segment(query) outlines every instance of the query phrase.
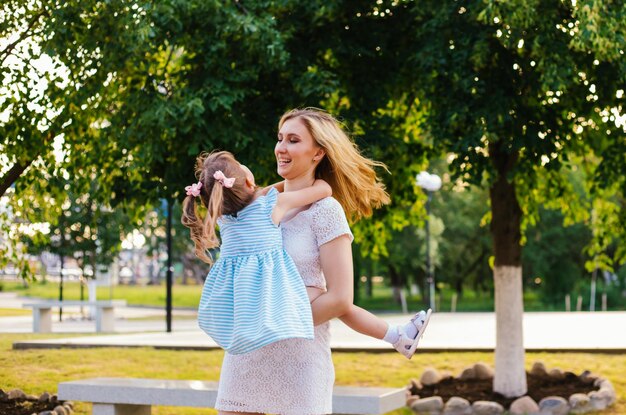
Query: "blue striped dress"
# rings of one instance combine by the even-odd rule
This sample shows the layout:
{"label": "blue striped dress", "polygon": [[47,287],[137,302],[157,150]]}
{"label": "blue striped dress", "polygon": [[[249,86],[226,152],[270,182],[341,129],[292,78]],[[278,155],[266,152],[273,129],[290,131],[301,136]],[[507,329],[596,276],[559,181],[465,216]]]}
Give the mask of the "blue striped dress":
{"label": "blue striped dress", "polygon": [[314,339],[311,308],[304,283],[293,261],[284,249],[280,228],[271,220],[271,213],[277,201],[278,193],[273,187],[265,196],[260,196],[235,216],[222,216],[218,220],[222,242],[219,257],[212,267],[205,281],[198,311],[199,327],[210,336],[214,341],[231,354],[245,354],[280,340],[291,338]]}

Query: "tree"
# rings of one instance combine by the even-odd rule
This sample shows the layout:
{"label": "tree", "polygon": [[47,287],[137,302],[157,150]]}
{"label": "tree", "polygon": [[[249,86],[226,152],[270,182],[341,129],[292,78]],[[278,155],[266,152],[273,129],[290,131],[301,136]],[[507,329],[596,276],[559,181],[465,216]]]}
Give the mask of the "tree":
{"label": "tree", "polygon": [[131,221],[122,209],[113,210],[108,206],[103,206],[91,196],[97,192],[97,182],[91,182],[90,192],[76,193],[71,184],[82,184],[78,179],[72,183],[65,181],[61,184],[51,183],[51,187],[66,189],[66,193],[58,196],[45,207],[40,206],[35,203],[23,203],[20,208],[14,200],[12,204],[31,223],[25,223],[27,229],[30,225],[47,223],[49,226],[21,230],[21,240],[28,248],[29,254],[40,254],[45,251],[51,252],[63,257],[71,257],[76,259],[82,271],[83,278],[87,275],[86,269],[91,268],[91,276],[95,277],[97,267],[101,265],[107,266],[111,264],[121,249],[121,236],[130,231]]}
{"label": "tree", "polygon": [[[0,147],[4,155],[0,160],[0,196],[20,177],[31,172],[28,181],[45,179],[55,175],[56,163],[60,150],[74,153],[93,150],[93,124],[102,120],[110,108],[111,74],[124,73],[128,55],[141,47],[150,34],[149,22],[142,18],[145,12],[137,1],[83,1],[55,2],[32,0],[25,1],[12,0],[3,2],[0,11],[1,20],[0,36],[3,40],[0,52],[0,77],[4,86],[0,91],[0,133],[3,138]],[[100,153],[101,165],[106,162],[107,153]],[[71,157],[71,163],[79,162]]]}
{"label": "tree", "polygon": [[590,209],[588,200],[577,198],[564,174],[574,166],[570,160],[576,156],[585,157],[588,164],[597,166],[601,170],[614,161],[613,151],[624,144],[624,126],[611,122],[603,114],[620,111],[620,99],[626,77],[626,63],[622,55],[626,7],[602,7],[602,1],[556,2],[537,1],[483,2],[429,1],[411,5],[410,13],[415,17],[410,36],[414,42],[402,83],[417,91],[427,107],[428,124],[436,147],[456,155],[451,165],[454,176],[476,185],[488,181],[491,209],[491,231],[494,249],[494,274],[497,322],[496,369],[493,390],[507,396],[520,396],[526,392],[522,327],[522,287],[521,256],[525,223],[536,218],[538,205],[544,202],[560,205],[569,217],[586,218]]}
{"label": "tree", "polygon": [[[337,67],[335,57],[348,58],[358,36],[344,43],[334,35],[343,30],[342,20],[352,11],[322,2],[283,2],[261,1],[248,4],[205,1],[94,1],[57,3],[28,1],[21,10],[14,0],[4,6],[6,18],[2,34],[15,35],[17,40],[1,51],[5,57],[20,60],[20,65],[1,67],[4,84],[16,84],[15,91],[4,91],[0,111],[9,118],[0,124],[5,141],[1,144],[7,158],[0,160],[0,191],[17,181],[16,196],[21,198],[25,183],[38,182],[43,189],[46,180],[65,171],[71,177],[88,177],[101,183],[95,196],[116,206],[137,206],[182,198],[181,189],[193,179],[191,166],[199,151],[224,148],[233,151],[241,161],[253,164],[260,183],[275,180],[272,140],[279,114],[290,108],[309,105],[323,106],[346,117],[356,139],[370,157],[395,161],[390,164],[396,180],[387,179],[389,188],[400,196],[389,209],[379,212],[375,222],[360,225],[354,230],[366,253],[384,254],[389,235],[384,229],[400,229],[409,223],[404,211],[416,216],[420,193],[410,183],[426,159],[418,144],[420,114],[410,98],[406,107],[390,106],[390,90],[375,94],[360,90],[359,79],[350,77],[349,66]],[[38,75],[30,72],[38,57],[50,60],[54,69]],[[29,101],[32,81],[50,77],[38,99]],[[60,164],[51,146],[54,142],[66,152]],[[36,117],[27,111],[34,104],[45,109]],[[385,72],[385,65],[377,64],[374,77]],[[364,25],[353,33],[357,36],[368,33]],[[346,90],[352,101],[339,99]],[[48,192],[29,194],[35,198]],[[360,58],[348,63],[363,64]],[[402,113],[406,121],[397,122]],[[32,127],[41,123],[40,131]],[[8,13],[17,8],[21,13]],[[376,39],[368,35],[368,43]]]}

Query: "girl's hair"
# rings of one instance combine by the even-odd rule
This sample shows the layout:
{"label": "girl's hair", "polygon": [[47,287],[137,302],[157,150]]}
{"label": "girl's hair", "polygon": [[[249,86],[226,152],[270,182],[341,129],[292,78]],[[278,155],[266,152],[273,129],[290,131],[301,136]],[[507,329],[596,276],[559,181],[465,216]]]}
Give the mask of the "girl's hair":
{"label": "girl's hair", "polygon": [[[200,193],[200,199],[202,204],[207,210],[205,219],[199,214],[196,204],[196,198],[192,195],[187,195],[183,202],[182,224],[190,229],[190,234],[195,246],[196,257],[209,264],[213,263],[211,257],[207,254],[207,250],[219,246],[219,240],[216,234],[216,227],[217,219],[223,215],[235,215],[252,201],[253,195],[246,187],[246,176],[244,171],[231,153],[226,151],[208,153],[204,152],[196,158],[195,175],[201,184]],[[226,177],[235,178],[232,188],[226,188],[212,176],[220,169]]]}
{"label": "girl's hair", "polygon": [[297,118],[302,121],[317,144],[325,150],[325,156],[318,165],[315,172],[315,177],[324,180],[329,183],[333,190],[333,196],[339,201],[350,220],[354,221],[372,214],[373,208],[377,208],[390,202],[389,196],[385,190],[384,185],[377,176],[374,167],[387,168],[384,164],[367,158],[362,155],[355,143],[351,141],[338,120],[325,111],[315,108],[305,108],[288,111],[280,118],[278,129],[288,120]]}

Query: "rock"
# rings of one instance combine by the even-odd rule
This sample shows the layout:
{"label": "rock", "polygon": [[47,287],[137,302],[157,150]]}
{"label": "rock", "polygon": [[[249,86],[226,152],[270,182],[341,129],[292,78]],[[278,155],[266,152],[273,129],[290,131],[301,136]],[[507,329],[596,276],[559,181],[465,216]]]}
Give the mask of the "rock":
{"label": "rock", "polygon": [[556,368],[549,370],[548,375],[551,377],[558,380],[562,380],[565,379],[565,373],[560,369]]}
{"label": "rock", "polygon": [[413,403],[414,403],[420,399],[421,398],[417,395],[413,395],[408,398],[407,398],[406,402],[406,406],[411,407]]}
{"label": "rock", "polygon": [[18,389],[14,389],[8,392],[8,399],[26,399],[26,395],[22,390]]}
{"label": "rock", "polygon": [[599,378],[594,381],[594,386],[599,387],[600,390],[604,389],[608,389],[614,391],[614,388],[612,384],[609,380],[601,378]]}
{"label": "rock", "polygon": [[530,372],[532,375],[541,376],[545,376],[547,373],[547,371],[544,363],[540,361],[536,361],[533,365]]}
{"label": "rock", "polygon": [[408,388],[411,394],[413,395],[417,395],[422,387],[422,385],[419,381],[415,379],[411,379]]}
{"label": "rock", "polygon": [[505,412],[503,406],[496,402],[488,401],[477,401],[472,404],[473,415],[501,415]]}
{"label": "rock", "polygon": [[459,374],[459,379],[464,380],[476,379],[476,374],[474,368],[472,367],[467,367],[469,368],[464,369],[460,375]]}
{"label": "rock", "polygon": [[27,396],[26,394],[26,399],[30,401],[38,401],[39,399],[39,397],[35,395],[29,394]]}
{"label": "rock", "polygon": [[44,411],[40,413],[38,414],[40,415],[56,415],[56,413],[52,411]]}
{"label": "rock", "polygon": [[48,392],[44,392],[39,396],[38,401],[43,402],[48,402],[50,400],[50,396],[51,396]]}
{"label": "rock", "polygon": [[0,389],[0,402],[2,402],[8,400],[8,395],[4,390]]}
{"label": "rock", "polygon": [[486,380],[484,379],[489,379],[493,378],[494,374],[494,373],[493,369],[484,363],[475,363],[474,368],[476,378]]}
{"label": "rock", "polygon": [[63,405],[72,409],[74,409],[74,402],[72,401],[65,401]]}
{"label": "rock", "polygon": [[564,398],[557,396],[550,396],[542,399],[538,404],[542,415],[568,415],[570,408],[568,402]]}
{"label": "rock", "polygon": [[421,384],[429,386],[437,383],[441,380],[441,376],[438,371],[432,368],[429,368],[424,371],[420,379]]}
{"label": "rock", "polygon": [[414,413],[419,415],[424,414],[440,413],[444,407],[443,400],[440,396],[434,396],[418,400],[411,405],[411,409]]}
{"label": "rock", "polygon": [[449,371],[444,371],[440,373],[440,381],[442,381],[448,379],[454,379],[454,378],[453,374]]}
{"label": "rock", "polygon": [[65,408],[67,415],[72,415],[74,413],[73,408],[72,406],[67,405],[67,403],[64,403],[63,406]]}
{"label": "rock", "polygon": [[600,392],[606,395],[609,400],[607,405],[611,405],[616,402],[616,392],[611,383],[607,379],[603,384],[598,392]]}
{"label": "rock", "polygon": [[65,407],[61,405],[59,405],[54,408],[53,412],[57,414],[58,415],[69,415],[69,413]]}
{"label": "rock", "polygon": [[602,389],[598,391],[592,391],[587,394],[589,398],[590,402],[590,406],[595,410],[602,410],[614,403],[615,397],[614,393],[607,389]]}
{"label": "rock", "polygon": [[571,407],[570,413],[575,414],[581,414],[589,412],[593,409],[590,402],[589,396],[585,394],[581,393],[577,393],[570,396],[569,401],[570,409]]}
{"label": "rock", "polygon": [[51,403],[55,403],[58,402],[58,398],[56,394],[55,394],[51,395],[51,396],[49,400]]}
{"label": "rock", "polygon": [[522,415],[539,414],[539,407],[533,399],[528,396],[523,396],[513,401],[509,409],[510,415]]}
{"label": "rock", "polygon": [[584,383],[589,384],[594,382],[598,377],[592,374],[589,370],[585,370],[579,377],[580,380]]}
{"label": "rock", "polygon": [[472,415],[472,410],[471,405],[469,401],[461,397],[453,396],[445,403],[444,408],[443,415]]}

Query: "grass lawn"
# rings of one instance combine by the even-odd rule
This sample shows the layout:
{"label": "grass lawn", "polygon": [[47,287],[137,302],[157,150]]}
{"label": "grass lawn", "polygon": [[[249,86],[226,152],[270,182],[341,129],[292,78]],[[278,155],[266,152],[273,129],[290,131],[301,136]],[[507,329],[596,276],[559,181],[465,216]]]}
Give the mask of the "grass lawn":
{"label": "grass lawn", "polygon": [[[97,298],[101,300],[110,299],[125,299],[129,305],[142,305],[164,307],[166,300],[166,289],[164,285],[133,285],[118,285],[111,288],[105,286],[97,287]],[[14,292],[21,296],[45,298],[50,299],[59,299],[59,284],[55,282],[40,283],[42,282],[30,283],[26,289],[21,282],[1,281],[4,292]],[[202,286],[196,285],[184,285],[176,284],[172,290],[172,303],[174,307],[196,308],[201,297]],[[69,300],[80,300],[80,284],[76,281],[66,281],[63,286],[63,298]],[[87,287],[84,287],[84,299],[88,298]]]}
{"label": "grass lawn", "polygon": [[[165,306],[166,289],[164,285],[117,285],[112,288],[102,286],[97,288],[97,299],[125,299],[129,305]],[[392,299],[391,288],[382,284],[374,284],[372,297],[368,298],[365,293],[365,288],[361,287],[358,304],[364,308],[373,311],[388,311],[401,312],[401,306]],[[0,281],[3,291],[15,292],[22,296],[57,299],[59,295],[59,284],[55,282],[35,282],[24,288],[23,282],[9,281]],[[477,292],[466,290],[463,298],[459,299],[456,307],[457,311],[494,311],[494,301],[491,294]],[[198,305],[202,289],[201,285],[190,285],[174,284],[172,291],[174,307],[194,308]],[[543,305],[539,300],[536,293],[530,292],[524,292],[524,306],[526,311],[548,311],[561,310],[557,307]],[[76,281],[66,281],[64,285],[64,299],[75,300],[80,299],[80,284]],[[438,305],[437,309],[443,311],[450,311],[453,291],[445,289],[437,299]],[[416,310],[423,309],[426,305],[421,296],[407,296],[408,310]],[[86,286],[83,295],[88,296]]]}
{"label": "grass lawn", "polygon": [[[3,334],[0,339],[0,388],[7,391],[17,387],[28,393],[37,394],[47,391],[56,393],[58,383],[62,381],[99,376],[133,377],[180,379],[218,380],[223,351],[175,351],[140,348],[63,349],[59,350],[12,350],[12,343],[19,340],[67,337],[67,335],[33,334]],[[336,384],[341,385],[404,387],[412,377],[418,378],[426,367],[431,367],[457,375],[465,367],[479,361],[493,365],[493,355],[488,353],[446,353],[418,354],[410,362],[395,353],[376,354],[370,353],[333,353],[336,372]],[[527,358],[528,369],[535,360],[541,360],[550,368],[557,367],[579,373],[586,369],[611,380],[618,393],[618,403],[601,414],[612,415],[626,415],[626,356],[576,353],[528,353]],[[217,414],[213,409],[153,407],[154,415],[177,414]],[[76,403],[77,414],[88,414],[90,409],[88,404]],[[407,415],[411,413],[408,409],[393,412],[394,415]]]}
{"label": "grass lawn", "polygon": [[31,315],[32,311],[25,309],[24,310],[20,309],[4,308],[0,308],[0,317],[7,317],[24,316]]}

